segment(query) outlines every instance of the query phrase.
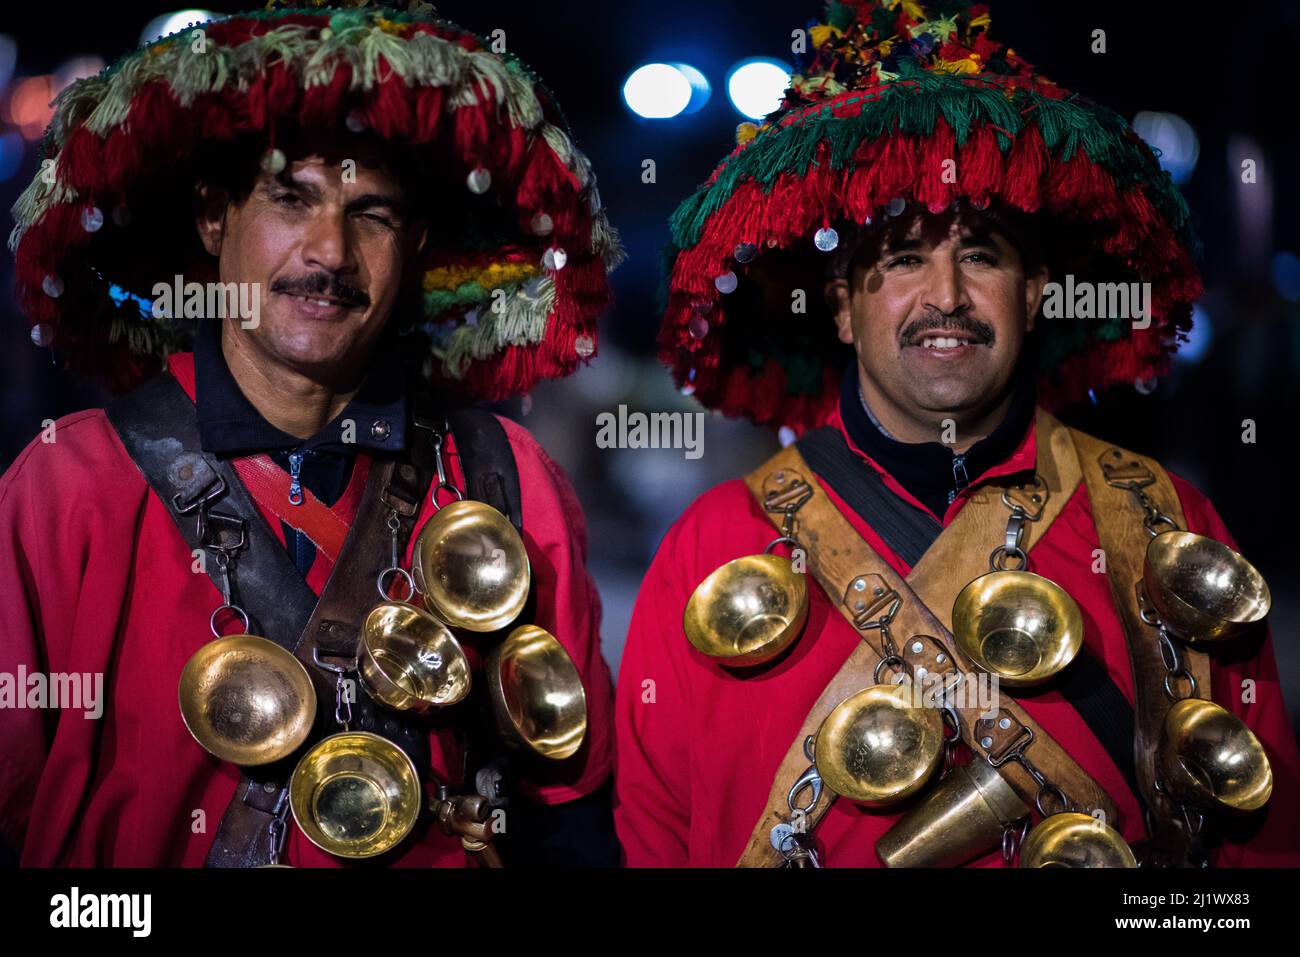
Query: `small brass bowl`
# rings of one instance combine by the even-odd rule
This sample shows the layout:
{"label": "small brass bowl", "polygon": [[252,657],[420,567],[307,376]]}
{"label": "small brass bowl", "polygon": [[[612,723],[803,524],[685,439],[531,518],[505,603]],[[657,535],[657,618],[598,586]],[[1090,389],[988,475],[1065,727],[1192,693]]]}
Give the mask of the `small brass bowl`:
{"label": "small brass bowl", "polygon": [[1271,595],[1265,579],[1254,566],[1230,547],[1211,538],[1186,531],[1166,531],[1154,537],[1147,548],[1143,572],[1144,591],[1168,630],[1187,640],[1220,640],[1233,638],[1266,616],[1271,608]]}
{"label": "small brass bowl", "polygon": [[270,764],[293,753],[309,736],[316,714],[316,694],[304,665],[290,652],[266,638],[245,634],[218,637],[199,648],[183,666],[177,694],[182,718],[191,735],[205,750],[222,760],[243,766]]}
{"label": "small brass bowl", "polygon": [[924,787],[942,758],[943,724],[940,709],[914,706],[912,685],[905,683],[896,685],[876,684],[852,695],[833,709],[818,729],[813,750],[817,772],[826,786],[845,798],[869,807],[883,807],[905,799]]}
{"label": "small brass bowl", "polygon": [[1077,604],[1062,588],[1048,579],[1023,570],[993,571],[970,581],[958,595],[953,608],[953,634],[959,649],[980,667],[997,677],[1010,688],[1028,687],[1046,681],[1073,661],[1083,642],[1083,617]]}
{"label": "small brass bowl", "polygon": [[585,692],[577,669],[560,642],[543,629],[533,625],[524,625],[515,629],[490,655],[485,670],[489,685],[490,697],[498,728],[508,742],[525,747],[546,758],[561,760],[574,755],[582,745],[587,727],[587,713]]}
{"label": "small brass bowl", "polygon": [[1163,723],[1157,749],[1157,762],[1163,785],[1175,798],[1201,808],[1237,814],[1245,814],[1263,807],[1271,796],[1273,781],[1270,763],[1259,741],[1244,722],[1221,706],[1203,699],[1189,698],[1176,702],[1168,711]]}
{"label": "small brass bowl", "polygon": [[313,844],[334,856],[352,859],[370,858],[389,850],[405,838],[415,824],[421,808],[422,794],[417,771],[409,756],[389,740],[371,733],[349,731],[330,736],[317,743],[299,762],[290,780],[290,809],[300,829]]}
{"label": "small brass bowl", "polygon": [[450,706],[464,699],[471,688],[471,669],[462,648],[447,628],[424,610],[403,602],[387,601],[376,605],[369,613],[362,626],[358,662],[361,679],[374,699],[393,709],[426,713],[437,707]]}
{"label": "small brass bowl", "polygon": [[727,563],[714,571],[696,588],[686,606],[683,621],[684,633],[695,648],[729,666],[751,666],[771,661],[782,653],[797,638],[807,619],[808,605],[806,576],[794,571],[789,558],[766,553],[746,556]]}
{"label": "small brass bowl", "polygon": [[528,596],[531,571],[525,546],[517,530],[503,514],[483,502],[462,500],[443,507],[424,525],[415,543],[412,574],[419,590],[425,595],[431,611],[449,625],[477,632],[489,632],[504,627],[520,615]]}
{"label": "small brass bowl", "polygon": [[1118,831],[1090,815],[1077,812],[1062,812],[1045,817],[1028,833],[1020,850],[1018,866],[1022,868],[1137,868],[1137,862],[1132,850]]}

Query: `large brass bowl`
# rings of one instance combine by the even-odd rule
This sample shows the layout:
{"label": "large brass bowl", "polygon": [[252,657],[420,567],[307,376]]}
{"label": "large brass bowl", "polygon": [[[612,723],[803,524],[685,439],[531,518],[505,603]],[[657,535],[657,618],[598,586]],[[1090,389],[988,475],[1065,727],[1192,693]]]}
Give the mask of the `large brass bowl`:
{"label": "large brass bowl", "polygon": [[424,525],[415,543],[412,574],[432,613],[451,626],[478,632],[489,632],[503,627],[518,617],[526,601],[530,584],[530,564],[521,536],[507,518],[489,505],[465,499],[443,507]]}
{"label": "large brass bowl", "polygon": [[1271,595],[1263,576],[1243,557],[1228,546],[1208,537],[1184,531],[1168,531],[1155,536],[1148,545],[1144,564],[1143,579],[1145,593],[1168,629],[1186,640],[1220,640],[1234,637],[1266,616],[1271,606]]}
{"label": "large brass bowl", "polygon": [[408,834],[419,816],[422,796],[417,770],[408,755],[387,739],[371,733],[348,731],[325,738],[306,753],[296,767],[290,781],[290,809],[297,824],[311,842],[332,855],[352,859],[373,857],[392,848]]}
{"label": "large brass bowl", "polygon": [[762,664],[779,656],[798,636],[807,618],[808,608],[806,576],[794,570],[788,558],[770,554],[756,554],[733,560],[715,570],[695,590],[686,606],[683,623],[687,638],[695,648],[729,666]]}
{"label": "large brass bowl", "polygon": [[178,693],[181,714],[186,727],[201,746],[216,757],[243,766],[267,765],[294,752],[309,735],[316,715],[316,696],[308,671],[293,654],[266,638],[244,634],[223,636],[205,644],[192,655],[182,670]]}
{"label": "large brass bowl", "polygon": [[1137,868],[1136,856],[1118,831],[1090,815],[1077,812],[1064,812],[1047,816],[1036,826],[1030,830],[1020,850],[1018,866],[1024,868]]}
{"label": "large brass bowl", "polygon": [[1270,763],[1258,739],[1238,717],[1211,701],[1189,698],[1175,703],[1165,715],[1157,750],[1157,762],[1163,785],[1175,798],[1197,807],[1239,814],[1257,810],[1270,799],[1273,783]]}
{"label": "large brass bowl", "polygon": [[960,592],[953,606],[953,634],[958,647],[965,655],[1009,687],[1026,687],[1044,682],[1068,665],[1079,652],[1083,638],[1083,622],[1080,608],[1064,590],[1050,580],[1026,571],[995,571],[972,580]]}
{"label": "large brass bowl", "polygon": [[913,706],[913,690],[910,684],[886,685],[881,683],[858,692],[836,706],[819,727],[814,743],[814,764],[824,784],[839,795],[870,807],[883,807],[910,797],[925,785],[942,758],[943,724],[940,709]]}
{"label": "large brass bowl", "polygon": [[470,692],[471,670],[462,648],[447,628],[422,609],[403,602],[387,601],[375,606],[369,613],[362,626],[358,663],[361,678],[373,698],[390,708],[426,713],[434,708],[456,704]]}
{"label": "large brass bowl", "polygon": [[515,629],[490,655],[485,669],[493,709],[499,729],[510,743],[524,746],[544,757],[556,760],[568,758],[578,751],[584,739],[587,726],[586,695],[576,668],[560,642],[543,629],[533,625],[524,625]]}

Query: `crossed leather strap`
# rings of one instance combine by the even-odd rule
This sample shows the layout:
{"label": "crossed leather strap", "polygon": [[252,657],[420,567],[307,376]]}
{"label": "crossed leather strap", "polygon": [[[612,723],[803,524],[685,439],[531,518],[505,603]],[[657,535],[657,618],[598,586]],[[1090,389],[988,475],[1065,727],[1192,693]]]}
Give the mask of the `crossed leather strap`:
{"label": "crossed leather strap", "polygon": [[[1155,630],[1141,622],[1134,583],[1140,581],[1147,538],[1141,509],[1128,491],[1107,484],[1101,461],[1133,463],[1151,477],[1145,489],[1166,514],[1183,524],[1182,510],[1167,476],[1158,465],[1069,429],[1041,408],[1037,415],[1038,483],[1019,486],[988,485],[977,490],[903,580],[862,538],[826,494],[793,444],[746,477],[746,484],[766,510],[769,519],[780,528],[782,498],[803,500],[797,508],[795,537],[806,552],[807,568],[862,639],[817,699],[781,763],[763,811],[737,867],[779,866],[785,858],[771,843],[771,828],[790,819],[789,794],[809,764],[803,743],[842,700],[874,683],[873,672],[885,654],[878,622],[895,596],[901,599],[891,625],[907,666],[937,675],[956,670],[969,675],[977,670],[956,648],[951,632],[953,602],[965,584],[989,570],[989,552],[1004,540],[1010,511],[1001,496],[1020,506],[1029,518],[1020,547],[1029,552],[1085,480],[1114,598],[1125,627],[1135,679],[1137,738],[1135,743],[1139,780],[1149,807],[1162,798],[1152,787],[1154,741],[1169,702],[1163,692],[1164,671]],[[1104,813],[1106,822],[1117,823],[1117,807],[1101,787],[1010,697],[1002,694],[997,715],[982,719],[984,709],[969,696],[958,695],[956,704],[962,739],[980,760],[987,758],[1027,805],[1034,807],[1041,785],[1014,756],[1021,749],[1048,782],[1063,791],[1076,808]],[[1208,660],[1190,649],[1184,655],[1203,696],[1208,696]],[[828,810],[835,797],[828,789],[805,817],[810,831]]]}

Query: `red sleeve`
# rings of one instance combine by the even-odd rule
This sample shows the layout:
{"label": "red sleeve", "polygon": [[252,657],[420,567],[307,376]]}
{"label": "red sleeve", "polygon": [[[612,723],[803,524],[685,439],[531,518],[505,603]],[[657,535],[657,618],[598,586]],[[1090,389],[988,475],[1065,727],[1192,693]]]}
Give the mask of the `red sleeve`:
{"label": "red sleeve", "polygon": [[688,867],[691,826],[694,704],[709,690],[690,676],[701,674],[683,629],[683,613],[693,591],[705,577],[726,561],[760,550],[771,531],[762,516],[751,521],[752,498],[742,481],[730,480],[700,495],[670,528],[644,578],[635,603],[616,688],[615,724],[618,755],[616,779],[615,824],[629,867]]}
{"label": "red sleeve", "polygon": [[23,468],[42,447],[39,437],[25,449],[0,480],[0,680],[9,686],[0,686],[0,838],[15,856],[21,852],[37,784],[50,746],[41,710],[17,707],[9,696],[26,694],[17,681],[20,669],[29,674],[47,670],[40,651],[42,636],[39,596],[36,585],[41,564],[41,544],[36,513],[38,496],[31,482],[32,471]]}
{"label": "red sleeve", "polygon": [[[1245,721],[1265,749],[1271,765],[1274,780],[1272,796],[1265,810],[1236,821],[1210,821],[1206,823],[1225,838],[1212,860],[1216,867],[1268,866],[1300,867],[1300,755],[1280,684],[1270,631],[1265,627],[1257,638],[1245,637],[1221,649],[1211,649],[1213,700]],[[1170,475],[1183,508],[1188,530],[1214,538],[1236,549],[1236,543],[1210,501],[1184,479]]]}
{"label": "red sleeve", "polygon": [[565,648],[580,673],[587,699],[587,737],[577,754],[561,762],[548,762],[547,777],[521,781],[521,790],[530,797],[548,805],[572,800],[596,790],[612,773],[614,744],[611,723],[613,696],[611,675],[601,653],[600,634],[601,608],[597,591],[587,569],[587,535],[583,513],[567,476],[525,429],[508,419],[501,419],[512,447],[519,472],[525,546],[529,555],[536,598],[535,624],[551,633]]}

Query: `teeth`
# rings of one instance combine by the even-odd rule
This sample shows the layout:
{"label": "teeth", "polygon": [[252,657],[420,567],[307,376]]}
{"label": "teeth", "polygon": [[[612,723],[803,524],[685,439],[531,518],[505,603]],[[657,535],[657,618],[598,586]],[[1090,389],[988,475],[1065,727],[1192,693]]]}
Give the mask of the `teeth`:
{"label": "teeth", "polygon": [[922,346],[926,348],[955,348],[963,344],[963,341],[952,337],[928,337],[922,341]]}

